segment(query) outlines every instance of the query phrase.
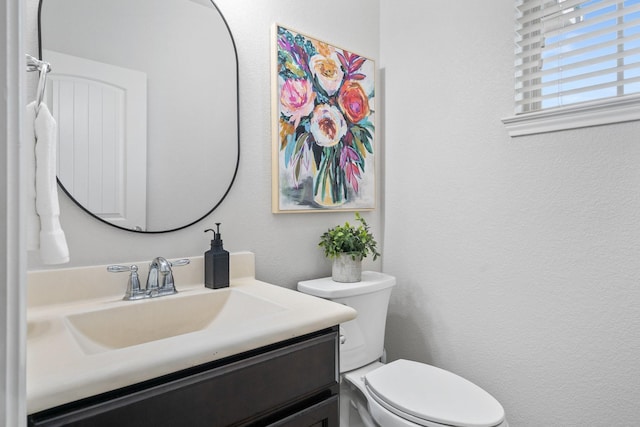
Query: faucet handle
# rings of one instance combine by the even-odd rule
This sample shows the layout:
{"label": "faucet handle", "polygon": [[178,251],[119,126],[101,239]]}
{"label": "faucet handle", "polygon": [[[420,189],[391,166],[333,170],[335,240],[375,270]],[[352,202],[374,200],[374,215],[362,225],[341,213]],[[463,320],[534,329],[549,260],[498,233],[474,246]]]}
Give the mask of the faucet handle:
{"label": "faucet handle", "polygon": [[138,267],[135,265],[128,266],[120,265],[111,265],[107,266],[107,271],[112,273],[119,272],[137,271]]}
{"label": "faucet handle", "polygon": [[186,258],[184,259],[179,259],[174,261],[170,261],[169,264],[173,267],[178,266],[182,266],[190,264],[190,259],[186,259]]}
{"label": "faucet handle", "polygon": [[141,288],[138,273],[138,266],[136,265],[127,266],[119,265],[111,265],[107,267],[107,271],[112,273],[125,272],[129,271],[130,273],[127,285],[127,289],[123,298],[123,300],[131,300],[142,299],[147,297],[147,292]]}

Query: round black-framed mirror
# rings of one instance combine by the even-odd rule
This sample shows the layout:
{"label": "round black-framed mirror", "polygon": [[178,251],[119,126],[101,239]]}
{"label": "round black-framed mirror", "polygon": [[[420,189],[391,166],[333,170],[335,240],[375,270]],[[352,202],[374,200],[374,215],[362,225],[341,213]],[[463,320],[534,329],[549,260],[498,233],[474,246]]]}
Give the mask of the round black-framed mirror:
{"label": "round black-framed mirror", "polygon": [[186,228],[202,220],[217,208],[227,196],[236,178],[240,156],[238,58],[234,39],[226,20],[212,0],[40,0],[38,19],[40,58],[51,63],[45,100],[58,124],[59,135],[58,183],[63,190],[81,209],[102,222],[123,230],[144,233],[165,233]]}

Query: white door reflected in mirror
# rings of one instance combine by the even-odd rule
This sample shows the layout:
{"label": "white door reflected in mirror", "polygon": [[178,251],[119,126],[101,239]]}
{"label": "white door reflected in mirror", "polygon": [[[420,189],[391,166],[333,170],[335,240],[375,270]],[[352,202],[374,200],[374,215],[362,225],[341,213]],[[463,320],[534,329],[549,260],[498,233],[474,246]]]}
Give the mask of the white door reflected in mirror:
{"label": "white door reflected in mirror", "polygon": [[146,230],[146,160],[147,136],[146,102],[147,77],[145,73],[47,50],[42,53],[50,62],[56,64],[56,70],[49,75],[50,84],[45,99],[58,125],[58,150],[57,163],[58,177],[77,202],[99,217],[123,228]]}

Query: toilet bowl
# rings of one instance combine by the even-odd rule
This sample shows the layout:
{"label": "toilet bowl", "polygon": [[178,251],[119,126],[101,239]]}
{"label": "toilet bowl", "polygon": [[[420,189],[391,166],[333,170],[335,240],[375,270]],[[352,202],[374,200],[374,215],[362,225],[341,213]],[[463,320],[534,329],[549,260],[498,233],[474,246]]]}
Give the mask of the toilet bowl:
{"label": "toilet bowl", "polygon": [[367,271],[362,273],[362,281],[355,283],[338,283],[326,278],[299,282],[298,290],[308,294],[327,299],[353,307],[358,313],[358,318],[340,325],[341,419],[340,427],[418,427],[508,427],[503,408],[498,401],[482,388],[451,372],[419,362],[401,359],[386,364],[379,362],[384,353],[383,345],[387,310],[391,289],[396,284],[395,277],[381,273]]}

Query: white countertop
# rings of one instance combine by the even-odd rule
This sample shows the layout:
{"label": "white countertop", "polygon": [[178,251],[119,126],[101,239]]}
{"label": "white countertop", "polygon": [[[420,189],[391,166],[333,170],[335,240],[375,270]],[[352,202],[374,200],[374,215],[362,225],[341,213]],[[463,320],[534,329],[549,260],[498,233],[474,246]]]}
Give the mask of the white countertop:
{"label": "white countertop", "polygon": [[[276,302],[284,309],[262,316],[260,322],[242,322],[220,329],[198,331],[137,345],[88,354],[80,346],[64,322],[67,316],[91,310],[98,306],[108,307],[146,302],[121,300],[127,279],[126,274],[108,274],[103,266],[30,273],[27,352],[27,401],[28,413],[32,413],[226,357],[333,326],[355,318],[356,312],[351,308],[285,288],[261,282],[253,277],[253,253],[232,254],[231,269],[231,287],[256,297]],[[218,291],[209,289],[198,283],[201,278],[201,259],[192,258],[192,266],[175,268],[178,294],[160,298],[165,299]],[[107,277],[110,283],[95,284],[96,291],[93,295],[86,289],[91,287],[87,278]],[[71,294],[67,301],[55,291],[56,287]],[[50,299],[56,303],[48,304],[43,293],[54,293]],[[81,286],[82,292],[76,290],[74,286]],[[108,287],[117,282],[113,290]],[[140,274],[142,280],[147,276]]]}

